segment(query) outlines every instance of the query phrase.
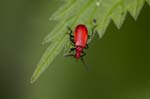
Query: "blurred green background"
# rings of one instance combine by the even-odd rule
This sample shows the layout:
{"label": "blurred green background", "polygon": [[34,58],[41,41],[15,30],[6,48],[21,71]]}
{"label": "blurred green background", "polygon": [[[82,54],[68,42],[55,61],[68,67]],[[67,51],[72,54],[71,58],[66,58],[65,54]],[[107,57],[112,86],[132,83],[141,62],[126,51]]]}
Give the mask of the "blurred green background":
{"label": "blurred green background", "polygon": [[115,27],[113,23],[110,24],[103,38],[99,39],[97,35],[90,45],[90,47],[87,52],[87,56],[85,58],[86,63],[90,67],[90,71],[86,71],[86,70],[80,61],[76,62],[73,58],[63,58],[63,51],[51,65],[48,69],[34,84],[30,84],[30,78],[33,72],[36,67],[36,65],[44,51],[47,48],[48,44],[44,46],[41,43],[44,37],[53,29],[55,22],[50,21],[48,20],[52,13],[60,7],[62,2],[57,2],[53,0],[1,0],[0,3],[0,99],[150,99],[150,31],[150,8],[146,3],[137,21],[134,21],[132,17],[128,13],[128,15],[121,29],[119,30]]}

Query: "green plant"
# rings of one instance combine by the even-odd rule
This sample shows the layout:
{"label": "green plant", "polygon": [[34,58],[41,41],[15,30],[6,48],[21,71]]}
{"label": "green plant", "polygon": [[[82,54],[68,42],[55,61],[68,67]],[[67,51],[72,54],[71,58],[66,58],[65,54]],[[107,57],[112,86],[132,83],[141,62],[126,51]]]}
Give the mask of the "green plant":
{"label": "green plant", "polygon": [[150,0],[62,0],[65,2],[64,5],[59,8],[50,18],[50,20],[56,20],[59,22],[58,23],[48,36],[46,36],[43,42],[43,44],[47,43],[52,42],[43,55],[37,66],[37,67],[31,79],[31,83],[33,83],[47,68],[61,51],[64,47],[67,48],[71,47],[70,46],[68,39],[68,35],[66,35],[67,31],[68,31],[66,27],[69,26],[72,28],[74,28],[77,24],[82,23],[87,25],[87,27],[92,27],[93,23],[92,25],[93,18],[97,20],[97,30],[100,38],[102,37],[110,22],[113,21],[119,30],[123,23],[127,14],[128,11],[135,20],[136,20],[141,10],[145,3],[146,1],[150,6]]}

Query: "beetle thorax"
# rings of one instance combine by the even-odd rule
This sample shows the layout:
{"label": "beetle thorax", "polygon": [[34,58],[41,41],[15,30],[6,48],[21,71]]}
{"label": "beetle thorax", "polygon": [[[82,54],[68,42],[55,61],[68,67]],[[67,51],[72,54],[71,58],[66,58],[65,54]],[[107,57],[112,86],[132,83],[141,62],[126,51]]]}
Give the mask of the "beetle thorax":
{"label": "beetle thorax", "polygon": [[81,56],[81,54],[83,50],[83,47],[79,46],[76,47],[76,52],[75,56],[78,60]]}

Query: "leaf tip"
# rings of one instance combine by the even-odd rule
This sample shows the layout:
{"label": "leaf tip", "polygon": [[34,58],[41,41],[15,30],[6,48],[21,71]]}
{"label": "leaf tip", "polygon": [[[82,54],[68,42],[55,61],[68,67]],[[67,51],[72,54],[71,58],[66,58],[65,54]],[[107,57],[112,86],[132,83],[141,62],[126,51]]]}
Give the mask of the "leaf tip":
{"label": "leaf tip", "polygon": [[52,21],[57,20],[53,17],[50,17],[49,20]]}
{"label": "leaf tip", "polygon": [[30,84],[33,84],[35,81],[31,76]]}
{"label": "leaf tip", "polygon": [[38,76],[36,71],[37,70],[35,70],[30,80],[31,85],[32,84],[36,81],[39,76],[39,74]]}
{"label": "leaf tip", "polygon": [[39,68],[39,67],[38,65],[31,77],[30,82],[32,84],[38,79],[41,74],[41,72]]}
{"label": "leaf tip", "polygon": [[99,38],[101,39],[104,33],[104,30],[103,32],[101,31],[97,31]]}
{"label": "leaf tip", "polygon": [[51,43],[49,42],[53,40],[49,39],[49,36],[48,36],[43,39],[41,44],[43,45],[49,43]]}
{"label": "leaf tip", "polygon": [[43,45],[47,43],[48,42],[44,39],[41,44]]}

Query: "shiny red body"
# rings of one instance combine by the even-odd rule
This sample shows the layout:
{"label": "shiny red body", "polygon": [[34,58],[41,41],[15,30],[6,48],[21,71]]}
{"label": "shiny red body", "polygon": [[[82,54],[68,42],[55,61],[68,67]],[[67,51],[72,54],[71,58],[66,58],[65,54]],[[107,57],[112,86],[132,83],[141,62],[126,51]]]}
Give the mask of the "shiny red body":
{"label": "shiny red body", "polygon": [[82,24],[81,24],[77,25],[77,27],[75,28],[74,35],[74,39],[76,50],[75,56],[78,60],[81,56],[81,52],[82,53],[84,48],[86,47],[88,38],[88,31],[86,26]]}

